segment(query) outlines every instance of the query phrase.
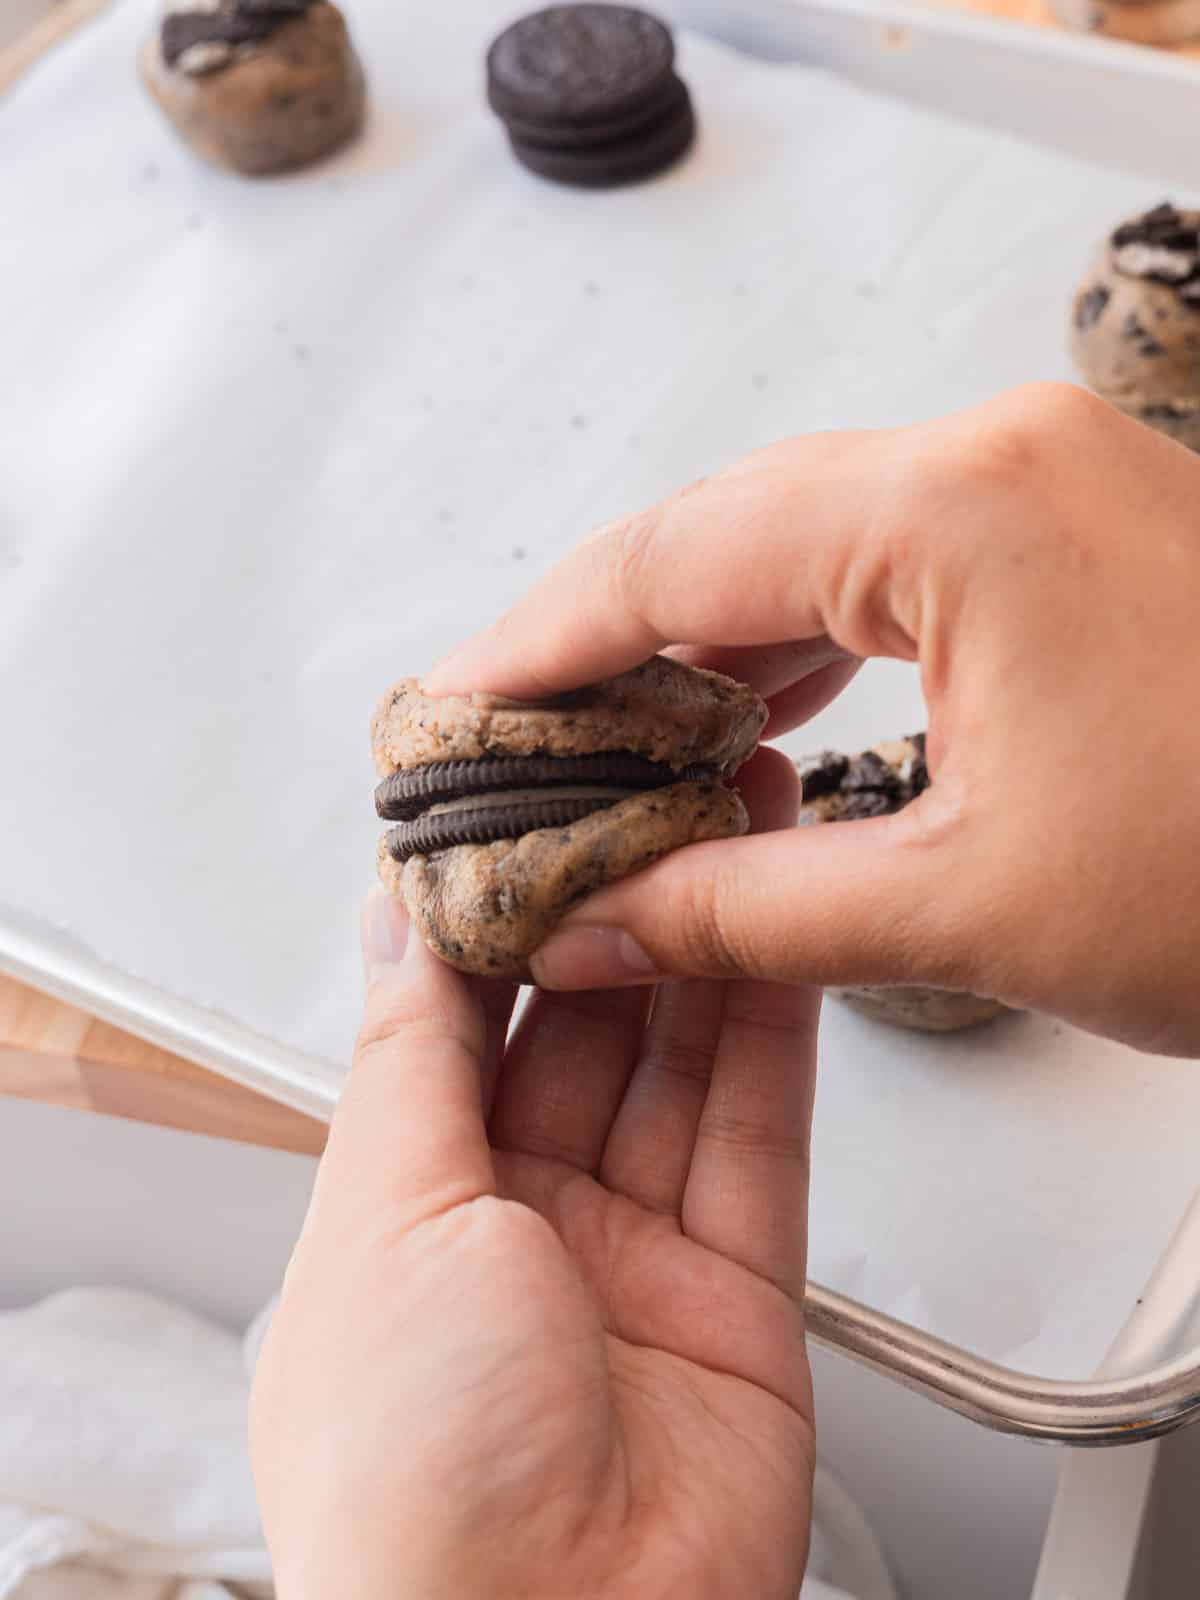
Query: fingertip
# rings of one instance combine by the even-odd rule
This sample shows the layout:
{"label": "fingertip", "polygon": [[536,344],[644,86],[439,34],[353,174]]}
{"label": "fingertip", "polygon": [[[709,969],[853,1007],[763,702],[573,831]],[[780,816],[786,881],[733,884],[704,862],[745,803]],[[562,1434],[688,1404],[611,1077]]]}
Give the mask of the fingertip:
{"label": "fingertip", "polygon": [[763,745],[737,774],[735,784],[749,813],[752,833],[766,833],[793,827],[796,823],[802,798],[802,786],[794,764],[783,752]]}
{"label": "fingertip", "polygon": [[551,991],[570,991],[620,988],[658,983],[664,976],[632,934],[619,927],[583,924],[565,927],[554,933],[531,958],[531,971],[537,987]]}
{"label": "fingertip", "polygon": [[360,938],[365,982],[369,986],[385,971],[397,967],[403,962],[409,943],[409,918],[401,900],[386,890],[382,884],[374,884],[364,899],[360,914]]}
{"label": "fingertip", "polygon": [[844,656],[823,666],[808,676],[770,697],[768,721],[763,733],[763,738],[776,738],[809,721],[835,699],[852,681],[863,664],[859,658]]}

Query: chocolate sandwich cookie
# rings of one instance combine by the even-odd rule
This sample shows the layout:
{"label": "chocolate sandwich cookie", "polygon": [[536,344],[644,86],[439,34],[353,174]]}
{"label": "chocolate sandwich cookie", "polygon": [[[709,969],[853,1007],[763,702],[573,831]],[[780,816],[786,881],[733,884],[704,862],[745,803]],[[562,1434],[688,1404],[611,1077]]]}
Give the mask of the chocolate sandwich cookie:
{"label": "chocolate sandwich cookie", "polygon": [[523,18],[495,39],[487,57],[488,102],[506,126],[514,153],[525,166],[543,176],[578,186],[599,187],[633,180],[662,171],[687,150],[695,135],[695,118],[688,90],[674,70],[674,43],[668,27],[644,12],[615,4],[557,5]]}
{"label": "chocolate sandwich cookie", "polygon": [[182,137],[205,159],[243,173],[261,175],[304,165],[336,150],[361,128],[365,102],[364,76],[340,11],[326,0],[173,0],[142,56],[142,74],[147,87]]}
{"label": "chocolate sandwich cookie", "polygon": [[1200,212],[1179,210],[1164,203],[1144,215],[1122,224],[1109,236],[1073,301],[1069,334],[1071,354],[1082,377],[1092,389],[1117,408],[1193,449],[1200,449]]}
{"label": "chocolate sandwich cookie", "polygon": [[[829,751],[797,763],[802,785],[801,824],[842,823],[894,814],[915,800],[930,784],[923,733],[881,744],[853,757]],[[834,988],[831,993],[873,1019],[924,1032],[951,1032],[990,1020],[1009,1009],[998,1002],[971,994],[915,986]]]}
{"label": "chocolate sandwich cookie", "polygon": [[690,842],[739,835],[749,826],[742,802],[727,782],[752,752],[766,719],[766,707],[750,689],[727,678],[656,657],[631,672],[541,705],[518,703],[484,695],[430,698],[412,678],[390,689],[376,712],[371,732],[379,782],[376,812],[394,825],[379,840],[379,869],[385,886],[402,897],[417,930],[437,953],[463,971],[520,978],[528,975],[528,959],[568,909],[589,893]]}

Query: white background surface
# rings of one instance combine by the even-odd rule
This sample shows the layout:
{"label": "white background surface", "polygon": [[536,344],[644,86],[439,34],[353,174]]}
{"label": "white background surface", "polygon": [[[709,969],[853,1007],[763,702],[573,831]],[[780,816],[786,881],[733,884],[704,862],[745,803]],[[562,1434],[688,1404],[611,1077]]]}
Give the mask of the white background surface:
{"label": "white background surface", "polygon": [[[1024,379],[1065,375],[1061,328],[1073,281],[1106,226],[1161,196],[1145,184],[880,100],[805,68],[764,66],[687,35],[680,52],[704,124],[700,149],[669,179],[617,194],[584,194],[542,185],[514,166],[479,91],[483,48],[510,8],[473,0],[431,19],[421,8],[358,0],[353,20],[371,77],[375,116],[366,142],[332,165],[290,180],[251,184],[203,169],[178,145],[138,87],[132,63],[153,8],[128,0],[63,47],[1,105],[0,385],[0,915],[67,933],[102,958],[338,1065],[345,1058],[358,1002],[353,910],[370,874],[375,830],[365,722],[378,691],[486,619],[586,529],[774,437],[810,428],[896,424],[947,410]],[[1076,1377],[1094,1366],[1191,1195],[1200,1082],[1193,1066],[1149,1062],[1027,1017],[957,1041],[912,1040],[830,1008],[824,1033],[813,1208],[813,1274],[826,1282],[994,1356]],[[878,667],[794,746],[861,743],[920,723],[917,688],[906,668]]]}

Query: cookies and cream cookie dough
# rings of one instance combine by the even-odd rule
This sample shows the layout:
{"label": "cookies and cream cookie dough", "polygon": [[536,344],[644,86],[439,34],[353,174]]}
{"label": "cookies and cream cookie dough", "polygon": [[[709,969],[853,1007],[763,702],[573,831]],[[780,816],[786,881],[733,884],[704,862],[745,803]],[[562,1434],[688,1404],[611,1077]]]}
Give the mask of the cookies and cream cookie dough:
{"label": "cookies and cream cookie dough", "polygon": [[1111,404],[1193,449],[1200,449],[1200,213],[1164,204],[1118,227],[1104,244],[1095,263],[1076,294],[1071,312],[1070,349],[1078,370],[1089,386]]}
{"label": "cookies and cream cookie dough", "polygon": [[737,836],[749,828],[744,805],[729,781],[754,750],[767,717],[766,706],[751,689],[724,676],[656,657],[625,674],[543,704],[518,703],[487,695],[430,698],[413,677],[387,691],[372,720],[372,742],[378,775],[376,812],[392,825],[379,841],[378,866],[384,886],[402,898],[417,931],[442,958],[467,973],[527,978],[529,958],[565,913],[586,895],[691,842]]}
{"label": "cookies and cream cookie dough", "polygon": [[337,150],[361,129],[365,105],[365,80],[341,11],[327,0],[171,0],[141,58],[144,83],[178,132],[204,159],[247,175],[265,175],[306,165]]}
{"label": "cookies and cream cookie dough", "polygon": [[1052,0],[1051,8],[1056,18],[1066,26],[1080,31],[1140,44],[1173,47],[1200,37],[1200,0]]}
{"label": "cookies and cream cookie dough", "polygon": [[651,177],[675,163],[692,144],[697,126],[688,89],[676,72],[674,42],[667,25],[645,12],[619,4],[558,4],[519,19],[494,41],[486,58],[488,103],[505,124],[514,155],[525,167],[543,177],[580,187],[603,187]]}
{"label": "cookies and cream cookie dough", "polygon": [[[893,814],[916,799],[930,784],[923,733],[880,744],[853,757],[828,751],[798,763],[803,797],[801,824],[842,823]],[[993,1019],[1008,1009],[998,1002],[970,994],[915,986],[895,987],[866,986],[830,990],[832,994],[873,1019],[924,1032],[951,1032]]]}

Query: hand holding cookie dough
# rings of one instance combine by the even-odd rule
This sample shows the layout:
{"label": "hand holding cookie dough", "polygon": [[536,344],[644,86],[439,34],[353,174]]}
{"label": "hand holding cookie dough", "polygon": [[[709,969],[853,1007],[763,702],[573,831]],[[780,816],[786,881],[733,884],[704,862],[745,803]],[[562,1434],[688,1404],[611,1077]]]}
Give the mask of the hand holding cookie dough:
{"label": "hand holding cookie dough", "polygon": [[377,890],[364,916],[367,1013],[307,1217],[255,1375],[250,1432],[257,1490],[280,1600],[395,1600],[399,1596],[644,1599],[669,1594],[795,1600],[804,1571],[811,1513],[814,1409],[803,1332],[808,1163],[818,995],[802,987],[694,982],[647,992],[533,996],[506,1043],[515,987],[454,972],[409,931],[400,901]]}
{"label": "hand holding cookie dough", "polygon": [[1194,953],[1200,946],[1200,719],[1196,719],[1196,618],[1200,603],[1200,462],[1082,390],[1050,384],[1017,390],[953,418],[901,430],[806,437],[775,445],[586,541],[497,623],[425,676],[426,692],[539,698],[608,676],[682,641],[684,658],[751,684],[771,708],[765,738],[802,723],[844,686],[861,658],[879,656],[919,662],[928,706],[930,788],[893,816],[695,844],[580,902],[530,961],[535,980],[552,989],[653,983],[663,975],[747,976],[844,986],[914,983],[1039,1008],[1150,1050],[1200,1053]]}

